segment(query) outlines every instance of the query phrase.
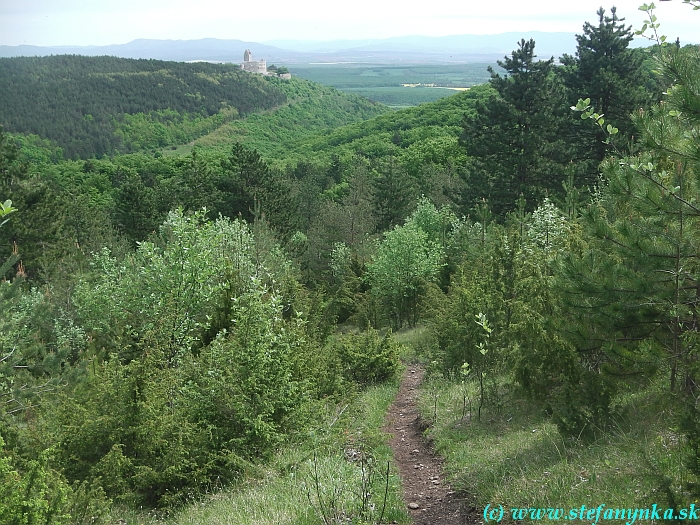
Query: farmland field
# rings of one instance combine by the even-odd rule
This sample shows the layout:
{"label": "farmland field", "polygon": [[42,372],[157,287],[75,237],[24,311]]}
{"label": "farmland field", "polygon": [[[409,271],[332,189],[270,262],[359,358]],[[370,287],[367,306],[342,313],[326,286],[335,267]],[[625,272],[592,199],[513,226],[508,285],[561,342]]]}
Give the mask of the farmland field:
{"label": "farmland field", "polygon": [[375,101],[396,107],[413,106],[426,102],[430,102],[454,94],[453,89],[437,89],[441,88],[465,88],[487,82],[490,77],[487,68],[489,64],[485,63],[453,64],[420,64],[392,65],[348,63],[344,64],[308,64],[288,65],[293,75],[337,88],[343,91],[355,93]]}

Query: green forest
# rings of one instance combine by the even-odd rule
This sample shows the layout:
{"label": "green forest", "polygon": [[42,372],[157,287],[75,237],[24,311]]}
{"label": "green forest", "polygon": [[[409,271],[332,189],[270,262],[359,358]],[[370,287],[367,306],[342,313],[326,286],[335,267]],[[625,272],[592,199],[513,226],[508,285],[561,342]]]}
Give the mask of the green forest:
{"label": "green forest", "polygon": [[[36,135],[60,145],[63,157],[69,159],[100,157],[139,151],[152,151],[188,143],[242,117],[294,103],[299,98],[308,99],[312,90],[319,99],[325,94],[332,99],[335,94],[316,85],[312,87],[300,80],[289,82],[247,74],[234,64],[186,63],[70,55],[4,58],[0,62],[0,89],[3,95],[0,105],[0,119],[6,132]],[[337,126],[359,119],[372,117],[381,112],[377,105],[358,97],[344,97],[345,107],[324,107],[319,109],[329,121],[324,123],[328,126]],[[299,127],[309,131],[318,129],[318,122],[303,122]]]}
{"label": "green forest", "polygon": [[[410,523],[381,424],[405,365],[418,363],[428,371],[418,399],[430,438],[444,459],[452,483],[478,510],[499,501],[512,506],[573,507],[601,502],[618,507],[700,508],[700,47],[666,41],[652,5],[643,5],[650,22],[635,31],[615,8],[599,10],[576,37],[576,54],[540,60],[534,39],[515,41],[512,53],[486,71],[487,82],[442,99],[399,110],[307,80],[257,76],[231,65],[73,56],[0,59],[0,484],[0,524],[232,523],[286,523],[304,525]],[[629,48],[635,34],[651,38],[645,49]],[[699,2],[686,0],[691,17]]]}

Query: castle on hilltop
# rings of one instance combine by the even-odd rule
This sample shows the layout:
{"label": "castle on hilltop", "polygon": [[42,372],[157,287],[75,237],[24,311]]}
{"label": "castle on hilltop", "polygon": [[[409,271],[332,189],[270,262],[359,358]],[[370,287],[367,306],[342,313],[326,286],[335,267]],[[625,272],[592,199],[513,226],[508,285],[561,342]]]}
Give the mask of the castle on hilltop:
{"label": "castle on hilltop", "polygon": [[287,72],[285,73],[279,73],[274,71],[274,66],[271,66],[273,70],[268,71],[265,59],[257,61],[252,60],[252,52],[247,48],[244,53],[244,60],[241,64],[241,69],[248,72],[261,74],[262,75],[273,75],[285,79],[291,79],[291,74]]}
{"label": "castle on hilltop", "polygon": [[266,61],[264,59],[257,61],[252,60],[252,54],[250,50],[246,49],[244,53],[244,60],[241,65],[241,69],[245,71],[266,75],[268,74],[267,69]]}

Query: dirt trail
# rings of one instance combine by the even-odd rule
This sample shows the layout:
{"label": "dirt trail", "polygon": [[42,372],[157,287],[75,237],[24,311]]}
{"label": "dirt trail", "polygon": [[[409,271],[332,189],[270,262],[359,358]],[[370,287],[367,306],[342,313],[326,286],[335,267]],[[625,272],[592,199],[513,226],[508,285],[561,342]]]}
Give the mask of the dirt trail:
{"label": "dirt trail", "polygon": [[467,502],[448,486],[442,473],[442,462],[424,438],[423,433],[425,427],[420,417],[417,406],[418,388],[424,376],[424,369],[419,366],[408,366],[402,380],[398,394],[387,414],[384,431],[391,435],[389,442],[401,477],[404,497],[415,525],[455,525],[480,523],[475,510],[469,506]]}

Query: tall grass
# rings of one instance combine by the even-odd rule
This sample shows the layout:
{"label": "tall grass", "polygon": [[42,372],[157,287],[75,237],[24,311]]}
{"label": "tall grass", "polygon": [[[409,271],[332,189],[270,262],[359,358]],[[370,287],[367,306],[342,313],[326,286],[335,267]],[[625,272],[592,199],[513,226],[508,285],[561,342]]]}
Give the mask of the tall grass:
{"label": "tall grass", "polygon": [[480,421],[465,405],[465,399],[477,399],[476,385],[467,385],[435,376],[423,386],[419,402],[422,416],[434,422],[430,434],[445,461],[453,486],[469,494],[477,508],[501,504],[508,508],[521,507],[562,508],[567,512],[584,504],[588,509],[602,504],[619,508],[642,508],[656,503],[660,507],[673,507],[676,503],[673,493],[678,493],[680,486],[671,486],[673,480],[683,479],[685,469],[683,458],[687,451],[684,440],[673,429],[673,422],[666,419],[668,404],[660,386],[655,384],[629,391],[618,399],[614,426],[594,443],[562,438],[542,407],[522,397],[514,387],[507,389],[501,381],[497,394],[500,403],[488,403]]}
{"label": "tall grass", "polygon": [[[222,490],[198,501],[192,501],[173,514],[125,512],[114,518],[124,520],[130,525],[153,525],[165,523],[171,525],[319,525],[326,523],[374,523],[382,516],[382,523],[410,523],[401,494],[401,485],[395,468],[390,464],[388,485],[385,478],[387,462],[391,462],[391,451],[381,430],[386,412],[396,394],[398,383],[393,382],[368,388],[343,404],[327,404],[320,425],[295,439],[279,451],[270,463],[251,470],[251,475],[237,486]],[[363,492],[369,492],[364,513],[360,515]]]}

